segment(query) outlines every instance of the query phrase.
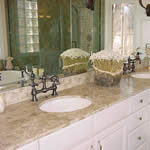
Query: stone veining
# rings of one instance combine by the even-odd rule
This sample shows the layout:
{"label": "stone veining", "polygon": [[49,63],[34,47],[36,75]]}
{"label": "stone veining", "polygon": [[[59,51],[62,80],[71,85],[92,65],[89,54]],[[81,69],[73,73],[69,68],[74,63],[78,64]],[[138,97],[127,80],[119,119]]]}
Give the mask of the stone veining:
{"label": "stone veining", "polygon": [[40,103],[47,99],[51,98],[51,95],[47,98],[40,98],[38,103],[34,103],[27,101],[22,102],[8,106],[6,108],[5,112],[0,114],[0,118],[1,122],[0,127],[0,150],[13,150],[28,143],[40,138],[67,126],[75,122],[85,118],[114,104],[126,99],[131,96],[135,95],[140,92],[146,89],[150,88],[150,80],[145,80],[132,78],[125,76],[121,80],[120,84],[113,87],[103,87],[99,86],[94,83],[87,83],[70,88],[59,92],[59,96],[72,95],[80,95],[84,97],[89,97],[92,101],[92,105],[84,109],[67,113],[50,113],[42,112],[39,108]]}

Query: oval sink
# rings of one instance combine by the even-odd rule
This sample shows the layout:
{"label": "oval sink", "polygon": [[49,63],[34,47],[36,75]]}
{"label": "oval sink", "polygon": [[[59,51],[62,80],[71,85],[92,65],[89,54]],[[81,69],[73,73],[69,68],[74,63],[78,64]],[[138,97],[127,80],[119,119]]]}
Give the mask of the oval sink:
{"label": "oval sink", "polygon": [[91,105],[92,102],[89,100],[88,99],[77,96],[62,96],[64,97],[60,97],[48,100],[47,101],[42,103],[40,107],[41,110],[45,112],[70,112],[81,109],[88,107],[90,105]]}
{"label": "oval sink", "polygon": [[150,73],[148,72],[149,73],[143,72],[142,73],[138,73],[131,75],[131,77],[143,79],[150,79]]}

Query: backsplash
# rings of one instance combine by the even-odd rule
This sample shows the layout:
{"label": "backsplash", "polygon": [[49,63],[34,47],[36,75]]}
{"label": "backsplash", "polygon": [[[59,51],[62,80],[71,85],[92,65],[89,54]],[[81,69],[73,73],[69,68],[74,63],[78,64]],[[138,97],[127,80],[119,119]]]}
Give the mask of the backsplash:
{"label": "backsplash", "polygon": [[[83,84],[91,82],[95,81],[94,80],[94,72],[92,71],[88,71],[88,72],[81,74],[76,75],[63,78],[60,79],[60,85],[58,85],[58,89],[57,90],[59,95],[59,91],[61,91],[65,89],[70,88]],[[11,90],[5,91],[0,93],[0,98],[1,96],[4,101],[5,101],[6,105],[10,105],[13,104],[27,100],[31,100],[31,87],[27,86],[29,87],[25,87]],[[38,97],[43,96],[49,95],[52,91],[50,91],[48,92],[43,94],[42,92],[42,94],[38,94]]]}

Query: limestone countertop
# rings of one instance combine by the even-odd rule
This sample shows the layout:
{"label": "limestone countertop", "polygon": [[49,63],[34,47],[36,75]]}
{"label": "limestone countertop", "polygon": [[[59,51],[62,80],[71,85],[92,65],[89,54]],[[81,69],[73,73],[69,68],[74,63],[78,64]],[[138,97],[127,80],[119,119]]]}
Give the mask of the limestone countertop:
{"label": "limestone countertop", "polygon": [[[150,80],[144,79],[137,79],[126,76],[124,76],[121,80],[120,84],[116,86],[112,87],[102,87],[94,83],[90,83],[82,85],[72,88],[64,90],[59,92],[59,96],[72,95],[77,95],[89,97],[93,103],[88,107],[84,109],[66,113],[50,113],[42,112],[39,108],[40,103],[49,98],[42,98],[36,103],[31,102],[30,100],[8,106],[4,113],[0,114],[0,150],[13,150],[35,140],[41,138],[39,137],[45,136],[59,129],[67,126],[90,115],[107,108],[114,104],[126,99],[131,96],[135,95],[140,92],[146,89],[150,88]],[[51,98],[51,96],[48,97]]]}

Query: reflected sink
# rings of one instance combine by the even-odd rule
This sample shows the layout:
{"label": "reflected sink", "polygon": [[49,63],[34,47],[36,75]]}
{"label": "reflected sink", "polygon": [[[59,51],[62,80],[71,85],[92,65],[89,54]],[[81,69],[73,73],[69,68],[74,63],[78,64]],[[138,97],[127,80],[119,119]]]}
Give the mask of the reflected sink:
{"label": "reflected sink", "polygon": [[136,73],[132,75],[131,76],[131,77],[143,79],[150,79],[150,72],[143,72],[139,73]]}
{"label": "reflected sink", "polygon": [[85,108],[92,104],[92,102],[86,98],[83,98],[79,96],[63,96],[61,97],[55,98],[48,100],[44,102],[40,105],[40,109],[45,112],[70,112],[81,109]]}

